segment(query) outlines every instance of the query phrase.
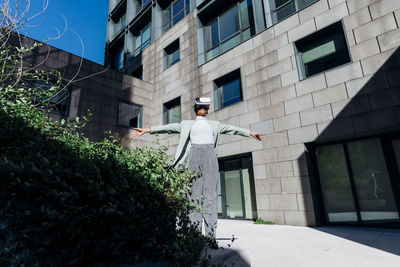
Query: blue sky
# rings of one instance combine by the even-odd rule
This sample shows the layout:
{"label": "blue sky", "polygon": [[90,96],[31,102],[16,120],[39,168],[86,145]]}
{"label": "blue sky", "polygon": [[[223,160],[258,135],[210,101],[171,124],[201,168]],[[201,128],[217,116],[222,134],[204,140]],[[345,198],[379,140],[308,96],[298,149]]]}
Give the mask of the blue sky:
{"label": "blue sky", "polygon": [[[48,41],[53,46],[82,57],[82,45],[79,36],[82,40],[84,49],[83,57],[100,64],[104,64],[104,57],[106,34],[108,7],[108,0],[48,0],[48,7],[44,14],[27,23],[26,27],[21,32],[36,40],[43,41],[56,36],[65,29],[65,19],[67,22],[67,27],[65,32],[60,39]],[[31,0],[30,15],[42,9],[43,4],[43,0]]]}

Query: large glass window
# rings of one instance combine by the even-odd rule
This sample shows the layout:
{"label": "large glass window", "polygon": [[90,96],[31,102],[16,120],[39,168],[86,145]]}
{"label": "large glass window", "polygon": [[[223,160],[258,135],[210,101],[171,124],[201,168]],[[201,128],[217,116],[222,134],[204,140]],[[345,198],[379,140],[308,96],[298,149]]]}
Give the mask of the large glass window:
{"label": "large glass window", "polygon": [[131,128],[138,128],[142,127],[142,107],[138,105],[129,103],[119,102],[118,109],[118,125],[121,126]]}
{"label": "large glass window", "polygon": [[283,20],[298,11],[319,0],[269,0],[270,2],[270,13],[272,17],[272,20],[273,24],[278,23],[278,22]]}
{"label": "large glass window", "polygon": [[[399,184],[399,179],[398,168],[393,167],[398,160],[398,154],[399,144],[396,139],[389,143],[386,138],[376,138],[363,139],[331,145],[317,147],[315,151],[317,165],[319,178],[326,217],[328,222],[340,222],[371,223],[383,221],[399,221],[399,197],[396,201],[396,194],[399,195],[399,189],[394,185]],[[396,160],[391,154],[394,150]]]}
{"label": "large glass window", "polygon": [[219,194],[218,201],[218,212],[220,217],[227,218],[236,218],[253,219],[257,217],[254,188],[254,180],[252,170],[251,157],[246,156],[244,157],[238,157],[233,159],[221,160],[219,161],[220,169]]}
{"label": "large glass window", "polygon": [[136,56],[146,49],[150,44],[151,38],[151,34],[150,30],[151,28],[149,23],[147,26],[146,26],[135,35],[135,39],[134,54]]}
{"label": "large glass window", "polygon": [[215,110],[218,110],[236,103],[242,101],[242,91],[240,73],[240,68],[214,81],[214,104]]}
{"label": "large glass window", "polygon": [[179,39],[176,40],[165,48],[164,51],[164,70],[168,68],[178,62],[179,62],[180,58]]}
{"label": "large glass window", "polygon": [[205,56],[207,61],[225,52],[251,37],[251,30],[250,19],[252,16],[252,1],[246,0],[236,4],[230,9],[209,23],[204,28]]}
{"label": "large glass window", "polygon": [[340,221],[344,222],[353,221],[357,221],[357,215],[350,182],[350,178],[348,173],[343,145],[341,144],[317,147],[316,155],[322,192],[322,196],[325,204],[325,211],[329,222],[336,222]]}
{"label": "large glass window", "polygon": [[181,108],[180,97],[178,97],[168,102],[163,105],[163,124],[176,123],[182,122],[181,121]]}
{"label": "large glass window", "polygon": [[300,40],[295,42],[296,60],[300,78],[301,79],[317,74],[347,63],[351,61],[343,28],[342,22],[338,22],[312,34]]}
{"label": "large glass window", "polygon": [[188,14],[189,14],[190,10],[190,1],[188,0],[176,0],[171,3],[163,12],[163,28],[164,32],[168,31],[171,27],[177,23]]}
{"label": "large glass window", "polygon": [[399,214],[396,208],[395,202],[386,164],[380,140],[377,138],[372,139],[362,140],[348,143],[348,147],[350,162],[352,169],[360,209],[360,213],[362,221],[370,220],[399,219]]}

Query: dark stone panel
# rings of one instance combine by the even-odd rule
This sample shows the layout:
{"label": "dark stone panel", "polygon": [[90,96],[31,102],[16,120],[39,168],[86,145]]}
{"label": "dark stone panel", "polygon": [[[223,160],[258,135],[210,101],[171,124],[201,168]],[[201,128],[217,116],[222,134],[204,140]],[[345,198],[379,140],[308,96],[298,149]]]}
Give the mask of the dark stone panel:
{"label": "dark stone panel", "polygon": [[354,128],[352,120],[349,116],[348,118],[338,118],[333,120],[328,126],[329,130],[324,130],[319,136],[316,142],[318,142],[336,139],[342,138],[350,136],[355,133],[354,132]]}
{"label": "dark stone panel", "polygon": [[398,126],[397,116],[394,108],[390,108],[392,109],[387,109],[375,111],[356,116],[353,117],[353,122],[355,131],[361,133],[366,132],[372,130],[387,130],[385,129]]}
{"label": "dark stone panel", "polygon": [[378,91],[374,93],[369,94],[369,97],[372,109],[375,110],[393,106],[398,106],[400,102],[400,87],[396,88]]}
{"label": "dark stone panel", "polygon": [[351,105],[346,106],[337,116],[338,118],[351,116],[368,112],[371,110],[369,99],[368,95],[361,95],[354,97],[351,101]]}

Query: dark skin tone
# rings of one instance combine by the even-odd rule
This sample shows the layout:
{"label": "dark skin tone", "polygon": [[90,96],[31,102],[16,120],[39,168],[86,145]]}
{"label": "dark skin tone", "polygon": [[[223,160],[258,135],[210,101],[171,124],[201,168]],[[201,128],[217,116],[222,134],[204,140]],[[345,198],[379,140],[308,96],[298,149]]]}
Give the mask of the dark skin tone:
{"label": "dark skin tone", "polygon": [[[150,128],[133,128],[136,130],[132,135],[133,138],[137,138],[143,135],[143,134],[150,133]],[[196,116],[201,116],[205,117],[208,113],[208,110],[204,108],[200,108],[195,110]],[[251,131],[250,132],[250,136],[251,136],[258,141],[261,141],[262,139],[262,135],[263,134]]]}

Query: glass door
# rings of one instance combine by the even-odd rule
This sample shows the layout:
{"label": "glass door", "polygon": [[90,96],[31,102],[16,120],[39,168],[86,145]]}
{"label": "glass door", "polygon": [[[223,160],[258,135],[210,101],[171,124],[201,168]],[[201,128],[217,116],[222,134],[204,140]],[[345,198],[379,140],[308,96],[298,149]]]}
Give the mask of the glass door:
{"label": "glass door", "polygon": [[220,179],[219,183],[218,212],[220,217],[225,218],[235,218],[252,219],[257,217],[256,210],[254,184],[251,161],[251,157],[244,157],[240,158],[237,158],[225,160],[220,160]]}
{"label": "glass door", "polygon": [[225,197],[226,215],[231,218],[239,217],[243,217],[243,213],[242,188],[242,183],[240,165],[240,160],[236,159],[235,160],[225,161],[224,164],[224,171],[225,193]]}

